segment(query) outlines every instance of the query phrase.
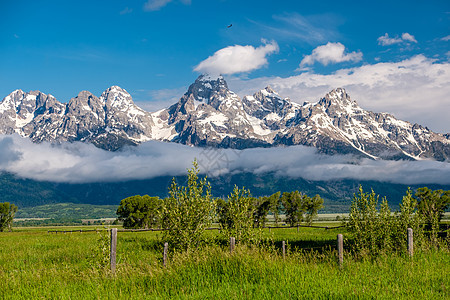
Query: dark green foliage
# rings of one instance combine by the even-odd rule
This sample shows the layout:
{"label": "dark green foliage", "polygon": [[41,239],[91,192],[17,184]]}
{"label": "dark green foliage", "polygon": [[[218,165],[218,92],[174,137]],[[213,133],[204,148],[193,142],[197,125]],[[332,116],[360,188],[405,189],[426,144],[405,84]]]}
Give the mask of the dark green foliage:
{"label": "dark green foliage", "polygon": [[294,191],[290,192],[285,192],[282,194],[281,201],[284,207],[285,217],[286,215],[286,221],[290,226],[294,226],[298,224],[303,221],[302,195],[299,191]]}
{"label": "dark green foliage", "polygon": [[[164,198],[168,196],[168,189],[171,184],[172,176],[166,176],[143,180],[137,180],[121,182],[111,182],[76,184],[48,182],[19,178],[11,174],[0,172],[0,194],[3,202],[15,203],[21,211],[23,207],[33,207],[53,203],[75,203],[111,205],[118,205],[121,200],[131,195],[142,195],[147,194]],[[209,179],[214,197],[226,197],[232,190],[234,185],[243,186],[251,190],[253,197],[270,195],[277,191],[289,191],[298,190],[308,195],[320,194],[324,201],[325,208],[320,212],[327,213],[335,213],[348,212],[353,194],[357,192],[360,183],[368,190],[372,189],[382,197],[386,196],[389,200],[389,205],[396,210],[408,186],[383,182],[353,180],[309,181],[299,178],[282,177],[274,173],[255,174],[243,172],[214,177]],[[450,190],[450,185],[428,185],[429,189],[437,189]],[[176,182],[185,182],[188,177],[179,175]],[[416,185],[410,187],[415,190],[421,186]]]}
{"label": "dark green foliage", "polygon": [[286,221],[290,226],[294,226],[304,221],[311,225],[313,217],[317,215],[319,209],[323,208],[323,200],[318,194],[312,198],[308,196],[297,191],[287,192],[283,193],[281,199],[286,217]]}
{"label": "dark green foliage", "polygon": [[137,195],[135,196],[129,197],[122,200],[117,210],[118,219],[124,222],[123,224],[124,228],[148,228],[157,225],[159,222],[158,212],[159,212],[161,205],[161,200],[157,197],[151,197],[147,195],[141,196]]}
{"label": "dark green foliage", "polygon": [[11,231],[12,229],[12,225],[15,213],[16,213],[18,209],[17,206],[8,202],[3,202],[5,203],[0,203],[0,232],[7,230]]}
{"label": "dark green foliage", "polygon": [[16,215],[16,218],[39,218],[62,219],[77,219],[75,220],[88,219],[116,218],[117,205],[96,205],[86,204],[64,203],[55,203],[53,204],[49,204],[38,206],[21,208]]}
{"label": "dark green foliage", "polygon": [[305,211],[305,219],[306,223],[311,224],[314,217],[317,216],[318,212],[323,206],[324,201],[319,195],[315,195],[315,196],[311,198],[305,195],[303,195],[303,207]]}
{"label": "dark green foliage", "polygon": [[188,170],[188,179],[187,186],[178,186],[174,179],[169,190],[169,197],[163,200],[161,212],[163,233],[163,241],[169,243],[171,249],[189,250],[199,246],[205,239],[205,231],[210,225],[215,213],[215,204],[211,196],[211,188],[206,179],[199,179],[198,175],[199,171],[198,164],[195,160],[192,169]]}
{"label": "dark green foliage", "polygon": [[430,240],[433,245],[436,246],[439,244],[438,239],[439,223],[443,216],[444,212],[448,207],[450,203],[450,191],[436,190],[432,190],[426,187],[418,189],[415,194],[415,198],[417,199],[418,203],[418,208],[417,212],[421,219],[426,225],[426,229],[430,234]]}
{"label": "dark green foliage", "polygon": [[264,227],[267,220],[267,216],[270,212],[274,215],[275,223],[279,223],[279,212],[281,209],[281,205],[280,198],[281,192],[277,192],[270,196],[266,196],[258,197],[253,198],[253,202],[254,210],[253,214],[254,226],[255,228],[260,227]]}
{"label": "dark green foliage", "polygon": [[450,190],[446,191],[440,190],[432,190],[426,187],[417,189],[415,196],[418,202],[418,211],[428,225],[431,225],[441,220],[445,211],[450,205]]}
{"label": "dark green foliage", "polygon": [[270,208],[270,202],[268,201],[268,197],[264,196],[262,197],[254,197],[252,198],[253,208],[253,227],[257,228],[260,227],[264,227],[267,220],[267,216],[269,212]]}

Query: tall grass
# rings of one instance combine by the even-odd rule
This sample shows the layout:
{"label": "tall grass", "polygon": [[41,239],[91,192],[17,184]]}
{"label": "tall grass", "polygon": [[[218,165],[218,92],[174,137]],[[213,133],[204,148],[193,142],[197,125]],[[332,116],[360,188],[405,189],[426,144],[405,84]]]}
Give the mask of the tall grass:
{"label": "tall grass", "polygon": [[[127,233],[118,232],[118,264],[115,274],[95,264],[100,233],[49,234],[38,230],[0,234],[0,299],[145,299],[330,299],[374,298],[385,299],[401,298],[426,299],[444,299],[450,297],[449,280],[450,253],[446,249],[416,252],[412,260],[405,255],[380,255],[376,259],[356,260],[346,255],[343,267],[339,267],[336,261],[336,254],[334,249],[319,252],[295,249],[311,244],[334,244],[337,230],[326,231],[318,229],[301,228],[298,234],[295,229],[264,231],[264,236],[275,243],[261,248],[239,245],[232,255],[226,246],[207,246],[199,250],[181,253],[170,253],[170,260],[166,269],[162,265],[162,244],[158,233],[152,232]],[[283,261],[278,242],[282,240],[288,240],[289,249],[287,257]]]}

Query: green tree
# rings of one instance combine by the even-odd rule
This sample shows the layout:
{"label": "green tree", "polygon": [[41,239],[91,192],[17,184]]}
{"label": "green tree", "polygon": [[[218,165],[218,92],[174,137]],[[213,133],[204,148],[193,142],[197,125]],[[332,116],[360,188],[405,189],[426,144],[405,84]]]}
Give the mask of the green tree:
{"label": "green tree", "polygon": [[281,197],[281,201],[284,208],[285,215],[286,217],[286,221],[290,226],[294,226],[298,224],[303,221],[303,212],[304,214],[303,205],[302,194],[298,191],[293,191],[291,192],[284,192]]}
{"label": "green tree", "polygon": [[151,197],[147,195],[141,196],[137,195],[135,196],[129,197],[122,200],[121,201],[116,213],[119,217],[117,218],[125,223],[123,223],[124,228],[148,228],[159,224],[159,212],[161,205],[161,200],[157,197]]}
{"label": "green tree", "polygon": [[169,197],[163,200],[161,211],[163,234],[163,239],[170,244],[173,248],[181,250],[190,250],[205,241],[205,231],[210,225],[215,214],[215,202],[211,195],[211,188],[206,177],[202,179],[198,178],[199,171],[198,164],[195,159],[193,163],[193,168],[188,170],[188,179],[187,186],[178,186],[174,178],[169,189]]}
{"label": "green tree", "polygon": [[400,206],[400,212],[396,214],[396,227],[393,233],[396,244],[400,251],[405,252],[407,247],[407,228],[413,228],[414,239],[413,240],[415,245],[420,245],[423,241],[423,229],[421,217],[417,212],[417,200],[413,196],[412,192],[409,187],[404,197],[403,195],[402,201],[399,206]]}
{"label": "green tree", "polygon": [[442,218],[445,211],[450,204],[450,191],[436,190],[432,190],[426,187],[417,189],[415,196],[418,202],[418,213],[422,216],[424,220],[428,225],[432,225],[439,222]]}
{"label": "green tree", "polygon": [[315,196],[311,198],[304,194],[302,198],[303,202],[303,208],[306,214],[305,219],[306,223],[310,225],[311,225],[314,217],[317,216],[318,212],[322,207],[323,209],[323,204],[324,200],[318,195],[315,195]]}
{"label": "green tree", "polygon": [[318,195],[316,195],[312,198],[308,196],[297,191],[283,193],[281,199],[281,203],[283,204],[286,217],[286,222],[290,224],[290,226],[295,226],[301,222],[306,221],[310,225],[313,219],[317,214],[319,209],[323,208],[323,199]]}
{"label": "green tree", "polygon": [[254,221],[253,219],[255,211],[254,200],[251,196],[250,192],[244,188],[240,189],[236,186],[235,186],[232,193],[227,197],[227,201],[219,200],[218,205],[218,209],[219,223],[223,229],[222,231],[226,238],[235,237],[237,241],[246,242],[252,238],[252,230]]}
{"label": "green tree", "polygon": [[[365,193],[361,185],[359,187],[359,193],[354,195],[352,202],[349,216],[349,220],[346,225],[349,231],[353,233],[356,248],[359,252],[376,254],[380,248],[379,242],[380,238],[379,231],[380,225],[377,207],[379,197],[372,189],[371,193]],[[386,215],[386,206],[384,210]]]}
{"label": "green tree", "polygon": [[253,216],[254,222],[254,227],[264,227],[267,220],[267,215],[271,212],[274,216],[276,224],[279,220],[280,200],[280,191],[269,196],[264,196],[256,198],[253,198],[254,212]]}
{"label": "green tree", "polygon": [[12,229],[12,225],[15,213],[17,212],[18,208],[17,206],[8,202],[3,202],[5,203],[0,203],[0,232],[4,232],[7,228],[10,232]]}
{"label": "green tree", "polygon": [[430,239],[433,245],[437,245],[438,241],[439,222],[442,218],[445,211],[448,207],[450,203],[450,191],[436,190],[432,190],[426,187],[417,189],[415,196],[418,201],[418,214],[425,223],[427,225],[427,229],[431,231]]}

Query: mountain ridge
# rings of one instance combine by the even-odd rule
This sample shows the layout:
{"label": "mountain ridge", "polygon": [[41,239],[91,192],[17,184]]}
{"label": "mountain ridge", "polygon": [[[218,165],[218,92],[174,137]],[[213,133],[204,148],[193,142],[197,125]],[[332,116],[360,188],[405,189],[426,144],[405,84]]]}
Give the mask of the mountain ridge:
{"label": "mountain ridge", "polygon": [[151,113],[144,110],[135,105],[130,94],[118,86],[111,86],[98,97],[87,91],[81,92],[64,105],[52,96],[36,91],[26,93],[21,90],[15,90],[0,102],[0,134],[17,133],[34,141],[67,142],[78,141],[89,142],[100,148],[115,151],[126,145],[137,145],[142,142],[153,140],[180,143],[193,146],[243,149],[247,148],[304,145],[315,147],[321,152],[328,154],[353,154],[374,159],[408,159],[412,160],[429,159],[447,162],[450,158],[450,134],[435,133],[423,126],[396,119],[393,115],[386,113],[376,113],[362,109],[342,88],[335,88],[314,104],[306,102],[302,105],[282,97],[269,86],[243,98],[231,91],[222,76],[214,77],[200,75],[177,102],[167,108]]}

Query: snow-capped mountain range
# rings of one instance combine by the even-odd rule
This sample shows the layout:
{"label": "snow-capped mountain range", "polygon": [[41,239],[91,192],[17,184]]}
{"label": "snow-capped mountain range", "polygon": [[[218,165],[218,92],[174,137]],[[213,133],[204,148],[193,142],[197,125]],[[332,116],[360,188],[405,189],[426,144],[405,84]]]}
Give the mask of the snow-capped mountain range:
{"label": "snow-capped mountain range", "polygon": [[144,141],[155,140],[180,143],[188,145],[243,149],[247,148],[298,145],[314,146],[324,153],[356,154],[375,159],[433,159],[447,162],[450,158],[450,134],[435,133],[423,126],[399,120],[387,113],[376,113],[364,110],[341,88],[331,91],[316,103],[305,103],[301,105],[279,95],[272,88],[268,87],[242,99],[229,89],[223,77],[200,75],[178,102],[168,108],[152,113],[147,112],[135,105],[129,93],[117,86],[109,87],[99,98],[84,90],[66,104],[58,102],[53,96],[36,91],[26,93],[20,90],[14,91],[0,102],[0,135],[17,133],[36,142],[49,141],[53,142],[76,141],[90,142],[98,147],[114,151],[125,145],[136,145]]}

